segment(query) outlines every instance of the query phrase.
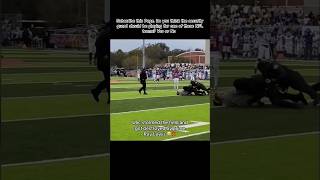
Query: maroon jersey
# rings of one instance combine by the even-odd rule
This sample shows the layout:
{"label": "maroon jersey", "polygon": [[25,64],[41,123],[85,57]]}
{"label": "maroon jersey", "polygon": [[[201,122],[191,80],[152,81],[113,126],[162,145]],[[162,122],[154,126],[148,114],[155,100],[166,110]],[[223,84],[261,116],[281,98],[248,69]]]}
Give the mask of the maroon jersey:
{"label": "maroon jersey", "polygon": [[231,38],[230,34],[227,34],[223,36],[223,43],[222,41],[223,46],[231,46],[232,44],[232,36]]}
{"label": "maroon jersey", "polygon": [[173,78],[179,78],[180,74],[179,75],[179,71],[174,71],[173,74]]}

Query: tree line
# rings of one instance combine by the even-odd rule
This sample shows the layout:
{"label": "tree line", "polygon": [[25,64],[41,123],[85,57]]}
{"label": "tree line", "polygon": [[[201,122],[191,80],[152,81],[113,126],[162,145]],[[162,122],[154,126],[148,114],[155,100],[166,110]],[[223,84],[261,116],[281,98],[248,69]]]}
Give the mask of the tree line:
{"label": "tree line", "polygon": [[[165,43],[155,43],[157,44],[152,44],[146,45],[145,50],[146,64],[146,68],[151,68],[155,66],[157,64],[163,64],[168,62],[168,57],[171,56],[172,58],[170,59],[171,63],[187,63],[188,61],[187,59],[176,57],[178,55],[184,52],[186,52],[186,50],[179,49],[175,49],[171,50],[170,49]],[[128,52],[125,52],[120,49],[116,50],[118,51],[111,52],[110,56],[111,66],[115,66],[120,68],[131,69],[141,68],[142,66],[142,61],[143,57],[142,52],[142,46],[141,48],[137,48]],[[199,50],[201,49],[197,49],[195,50]]]}

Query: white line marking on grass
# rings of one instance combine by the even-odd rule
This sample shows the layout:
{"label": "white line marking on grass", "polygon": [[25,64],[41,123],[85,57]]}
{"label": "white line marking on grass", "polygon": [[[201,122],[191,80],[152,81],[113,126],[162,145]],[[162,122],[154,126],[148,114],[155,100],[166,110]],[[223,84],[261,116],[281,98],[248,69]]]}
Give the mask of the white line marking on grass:
{"label": "white line marking on grass", "polygon": [[26,99],[41,98],[59,97],[68,96],[89,96],[91,97],[92,95],[88,93],[86,94],[67,94],[55,95],[51,95],[35,96],[27,96],[23,97],[25,96],[17,97],[1,97],[1,99]]}
{"label": "white line marking on grass", "polygon": [[[208,125],[210,124],[209,122],[195,121],[189,121],[193,124],[183,125],[179,127],[182,127],[186,129],[197,127]],[[188,133],[190,131],[184,130],[177,130],[184,133]],[[162,128],[166,126],[158,126]]]}
{"label": "white line marking on grass", "polygon": [[78,80],[68,81],[35,81],[31,82],[33,81],[26,82],[10,83],[2,82],[2,85],[10,85],[25,84],[47,84],[62,83],[71,83],[86,82],[97,82],[97,83],[101,80],[96,79],[98,80],[80,80],[76,81]]}
{"label": "white line marking on grass", "polygon": [[[34,99],[41,98],[49,98],[56,97],[73,96],[77,96],[92,97],[92,95],[91,93],[85,93],[87,94],[82,93],[78,94],[71,94],[51,95],[29,96],[11,97],[2,97],[0,98],[5,100],[8,99],[8,100],[13,99],[31,99],[36,98]],[[124,98],[116,99],[112,99],[112,96],[111,98],[111,102],[114,101],[126,100],[139,99],[159,98],[162,97],[170,97],[175,96],[177,95],[161,96],[162,95],[156,96],[147,96],[143,97],[141,94],[142,97],[138,98],[133,98],[135,97],[129,98]],[[104,92],[102,92],[103,95],[107,94]],[[89,92],[89,90],[87,91]]]}
{"label": "white line marking on grass", "polygon": [[47,72],[35,73],[37,74],[33,73],[12,73],[9,75],[14,76],[19,76],[32,75],[36,76],[37,75],[41,76],[42,75],[54,75],[69,74],[82,74],[80,75],[85,74],[98,74],[98,72],[96,71],[91,71],[87,72]]}
{"label": "white line marking on grass", "polygon": [[[183,136],[172,138],[166,139],[162,141],[169,141],[185,138],[195,136],[205,134],[210,133],[210,131],[206,131],[204,132],[196,133]],[[209,142],[209,139],[208,140]]]}
{"label": "white line marking on grass", "polygon": [[127,114],[131,113],[135,113],[149,111],[161,110],[170,109],[185,107],[191,107],[201,105],[210,104],[208,103],[202,103],[200,104],[194,104],[190,105],[176,106],[168,107],[160,108],[146,109],[134,111],[121,112],[117,113],[111,113],[111,115]]}
{"label": "white line marking on grass", "polygon": [[57,81],[52,84],[54,85],[59,85],[57,86],[62,85],[71,85],[74,83],[70,82],[61,82]]}
{"label": "white line marking on grass", "polygon": [[[195,121],[191,121],[192,124],[184,125],[180,126],[186,129],[197,127],[208,125],[211,124],[209,122]],[[186,132],[186,133],[190,131],[184,130],[186,131],[180,131],[182,132]]]}
{"label": "white line marking on grass", "polygon": [[313,135],[320,134],[320,131],[314,131],[312,132],[297,133],[293,134],[286,134],[282,135],[270,136],[254,138],[239,139],[235,140],[229,140],[220,142],[212,143],[210,144],[212,145],[229,144],[235,143],[248,142],[254,141],[267,140],[280,138],[293,137],[307,135]]}
{"label": "white line marking on grass", "polygon": [[[57,116],[46,117],[32,118],[18,119],[6,120],[2,120],[2,123],[8,123],[13,122],[26,121],[37,120],[52,119],[69,118],[83,117],[96,116],[100,116],[104,115],[106,116],[110,114],[106,112],[106,113],[87,114],[81,115],[75,115]],[[111,113],[111,115],[126,114],[130,113],[134,113],[148,111],[152,111],[165,109],[169,109],[185,107],[189,107],[208,104],[210,103],[203,103],[201,104],[186,105],[182,106],[176,106],[161,108],[148,109],[133,111],[122,112],[116,113]]]}
{"label": "white line marking on grass", "polygon": [[108,115],[108,113],[99,113],[95,114],[90,114],[78,115],[74,115],[58,116],[45,117],[33,118],[18,119],[8,120],[3,120],[0,122],[5,123],[16,122],[23,121],[27,121],[42,120],[53,119],[68,118],[85,117],[95,116]]}
{"label": "white line marking on grass", "polygon": [[156,96],[151,96],[153,95],[149,96],[144,96],[144,98],[142,94],[141,96],[143,97],[140,97],[136,98],[138,97],[127,98],[113,99],[112,98],[112,93],[111,96],[111,102],[114,101],[130,100],[135,99],[139,100],[140,99],[145,99],[156,98],[169,97],[178,96],[176,95],[172,95],[160,96],[162,95]]}
{"label": "white line marking on grass", "polygon": [[74,85],[77,87],[87,87],[91,86],[92,88],[92,84],[90,85],[87,84],[83,85]]}
{"label": "white line marking on grass", "polygon": [[19,166],[34,165],[45,164],[59,162],[68,161],[77,160],[88,159],[92,158],[105,157],[111,155],[108,153],[103,153],[105,154],[101,154],[91,155],[83,156],[67,158],[53,159],[49,160],[45,160],[29,162],[16,163],[8,164],[3,164],[2,167],[10,167]]}

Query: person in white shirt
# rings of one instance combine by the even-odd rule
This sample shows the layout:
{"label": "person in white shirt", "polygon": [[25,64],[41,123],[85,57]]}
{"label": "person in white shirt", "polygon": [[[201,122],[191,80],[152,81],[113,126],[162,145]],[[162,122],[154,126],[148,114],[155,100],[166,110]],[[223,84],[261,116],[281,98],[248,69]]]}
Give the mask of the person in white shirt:
{"label": "person in white shirt", "polygon": [[267,37],[267,33],[262,33],[264,32],[260,31],[259,30],[257,39],[258,51],[258,60],[270,60],[271,56],[270,45],[269,41]]}
{"label": "person in white shirt", "polygon": [[88,29],[87,34],[88,32],[88,43],[89,59],[89,64],[92,64],[94,59],[93,56],[95,54],[96,50],[95,44],[98,32],[97,31],[95,27],[93,26],[92,26]]}
{"label": "person in white shirt", "polygon": [[240,36],[238,32],[236,31],[234,31],[232,35],[232,48],[233,54],[237,54],[237,52],[239,44],[239,36]]}
{"label": "person in white shirt", "polygon": [[250,39],[249,32],[245,32],[245,33],[243,37],[243,57],[250,57]]}
{"label": "person in white shirt", "polygon": [[270,42],[269,42],[267,33],[262,32],[264,31],[259,30],[258,32],[257,39],[258,55],[257,59],[257,63],[254,69],[254,72],[256,75],[257,71],[257,64],[261,61],[270,61],[272,56],[271,53]]}
{"label": "person in white shirt", "polygon": [[319,50],[320,33],[319,31],[315,31],[314,33],[313,40],[313,44],[312,42],[313,48],[313,56],[318,57],[320,53]]}
{"label": "person in white shirt", "polygon": [[286,56],[291,57],[293,54],[293,42],[294,38],[291,32],[287,32],[287,33],[285,37],[285,46]]}

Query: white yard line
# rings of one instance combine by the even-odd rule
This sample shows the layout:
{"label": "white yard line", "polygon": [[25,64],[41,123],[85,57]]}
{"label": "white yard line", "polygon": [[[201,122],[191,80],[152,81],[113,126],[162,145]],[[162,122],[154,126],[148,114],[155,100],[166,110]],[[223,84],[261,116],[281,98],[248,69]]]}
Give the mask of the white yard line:
{"label": "white yard line", "polygon": [[133,111],[122,112],[116,113],[111,113],[111,115],[116,115],[125,114],[136,113],[148,111],[163,110],[168,109],[172,109],[184,107],[191,107],[195,106],[208,104],[209,106],[209,103],[202,103],[200,104],[194,104],[190,105],[176,106],[168,107],[160,108],[148,109]]}
{"label": "white yard line", "polygon": [[[164,141],[169,141],[176,140],[189,137],[200,135],[210,133],[210,131],[204,131],[206,132],[201,132],[187,135],[183,136],[175,137],[176,138],[171,138],[163,140]],[[210,141],[210,139],[207,140]]]}
{"label": "white yard line", "polygon": [[52,95],[36,96],[28,96],[22,97],[24,96],[18,97],[2,97],[1,99],[7,100],[16,99],[32,99],[36,98],[34,99],[40,98],[38,99],[43,98],[57,97],[72,96],[89,96],[91,97],[92,95],[88,93],[86,94],[66,94],[56,95]]}
{"label": "white yard line", "polygon": [[74,81],[38,81],[30,82],[32,81],[26,82],[10,83],[2,82],[2,85],[11,85],[26,84],[48,84],[63,83],[72,83],[85,82],[83,83],[90,82],[97,82],[97,83],[101,80],[96,79],[98,80],[88,80],[82,81],[84,80]]}
{"label": "white yard line", "polygon": [[[104,115],[108,115],[107,111],[105,114],[103,113],[90,114],[76,115],[57,116],[44,117],[34,118],[17,119],[9,120],[2,120],[2,123],[7,123],[14,122],[25,121],[38,120],[51,119],[68,118],[84,117],[95,116]],[[151,111],[167,109],[171,109],[185,107],[191,107],[195,106],[208,104],[209,106],[209,103],[204,103],[200,104],[196,104],[180,106],[176,106],[161,108],[147,109],[134,111],[130,111],[115,113],[111,113],[111,115],[118,115],[123,114],[136,113],[140,112]]]}
{"label": "white yard line", "polygon": [[249,142],[254,141],[267,140],[280,138],[293,137],[301,136],[306,135],[315,135],[320,134],[320,132],[318,131],[314,131],[312,132],[297,133],[291,134],[286,134],[282,135],[270,136],[255,138],[238,139],[234,140],[230,140],[218,142],[216,142],[210,143],[213,145],[230,144],[234,143]]}
{"label": "white yard line", "polygon": [[51,116],[47,117],[31,118],[19,119],[7,120],[3,120],[0,122],[5,123],[15,122],[26,121],[32,121],[41,120],[52,119],[69,118],[83,117],[98,116],[103,115],[107,115],[107,113],[103,114],[99,113],[95,114],[88,114],[78,115],[74,115],[58,116]]}
{"label": "white yard line", "polygon": [[59,162],[67,161],[78,160],[94,158],[103,157],[109,156],[109,153],[107,153],[103,154],[89,155],[76,157],[64,158],[57,159],[45,160],[29,162],[16,163],[8,164],[4,164],[0,166],[4,167],[12,167],[19,166],[34,165],[45,164]]}

